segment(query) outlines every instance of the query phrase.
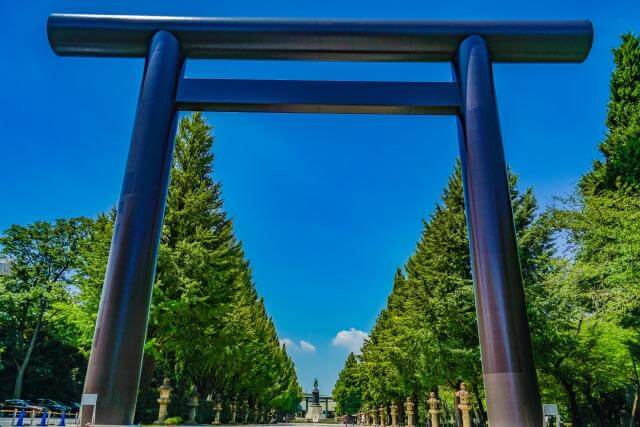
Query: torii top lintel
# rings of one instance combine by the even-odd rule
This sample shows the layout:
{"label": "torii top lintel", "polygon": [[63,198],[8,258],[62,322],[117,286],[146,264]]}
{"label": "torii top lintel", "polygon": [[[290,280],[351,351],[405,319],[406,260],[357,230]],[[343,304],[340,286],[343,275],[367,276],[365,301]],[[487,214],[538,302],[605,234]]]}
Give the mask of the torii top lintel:
{"label": "torii top lintel", "polygon": [[186,56],[192,58],[363,61],[447,62],[452,60],[459,45],[468,36],[474,34],[483,37],[487,42],[493,62],[581,62],[587,57],[593,41],[593,28],[590,21],[412,21],[328,20],[244,18],[216,18],[115,15],[55,14],[48,17],[48,39],[56,54],[72,56],[145,57],[151,35],[160,30],[169,31],[176,36]]}

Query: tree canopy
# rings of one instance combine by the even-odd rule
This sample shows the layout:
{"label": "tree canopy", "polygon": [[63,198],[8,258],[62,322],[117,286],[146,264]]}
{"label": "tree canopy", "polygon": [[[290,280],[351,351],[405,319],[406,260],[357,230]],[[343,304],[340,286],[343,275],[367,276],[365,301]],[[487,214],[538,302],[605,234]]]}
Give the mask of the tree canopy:
{"label": "tree canopy", "polygon": [[[173,399],[170,413],[184,416],[188,410],[187,399],[192,393],[209,402],[221,399],[227,404],[222,420],[228,419],[228,405],[232,400],[260,411],[273,410],[280,414],[291,414],[296,411],[302,394],[292,360],[279,342],[274,324],[255,288],[249,263],[233,230],[233,222],[224,211],[220,184],[213,179],[213,129],[199,112],[182,119],[179,123],[150,316],[136,419],[145,422],[153,421],[157,412],[156,388],[165,376],[173,380],[175,393],[182,398]],[[117,211],[110,211],[92,219],[83,218],[10,227],[2,236],[3,256],[11,261],[11,273],[0,280],[2,302],[0,317],[2,324],[2,360],[14,360],[15,369],[8,365],[1,373],[16,380],[16,396],[20,385],[33,348],[47,336],[72,349],[77,355],[73,366],[75,385],[67,394],[69,399],[77,401],[91,343]],[[201,421],[208,422],[212,403],[205,403],[199,415]],[[29,371],[28,380],[38,383],[38,373]],[[43,397],[29,393],[29,397]]]}
{"label": "tree canopy", "polygon": [[[639,417],[638,408],[638,366],[640,350],[640,164],[640,38],[628,34],[623,36],[621,45],[613,51],[615,67],[611,79],[611,94],[606,123],[608,131],[599,148],[603,156],[581,179],[574,195],[542,210],[538,208],[532,189],[519,191],[515,174],[509,173],[511,196],[535,359],[543,402],[558,403],[564,419],[571,419],[573,426],[597,425],[606,426]],[[470,386],[478,416],[484,418],[484,396],[460,169],[457,164],[439,203],[426,221],[416,248],[404,267],[397,270],[386,306],[380,313],[363,348],[361,356],[348,358],[334,392],[338,405],[347,407],[357,399],[345,390],[361,390],[361,408],[365,409],[412,397],[419,405],[421,416],[425,415],[424,399],[430,391],[439,388],[445,397],[443,404],[446,417],[454,415],[452,394],[462,380]]]}

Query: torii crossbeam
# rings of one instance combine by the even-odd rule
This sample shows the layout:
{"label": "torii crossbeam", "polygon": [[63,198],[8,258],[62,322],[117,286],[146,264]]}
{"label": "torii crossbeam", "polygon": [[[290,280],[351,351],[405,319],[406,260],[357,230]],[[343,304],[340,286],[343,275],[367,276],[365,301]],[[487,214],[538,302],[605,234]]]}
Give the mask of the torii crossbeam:
{"label": "torii crossbeam", "polygon": [[[48,35],[51,46],[57,55],[117,57],[146,57],[146,61],[107,270],[83,395],[81,424],[110,425],[130,425],[133,421],[159,240],[166,199],[178,110],[326,113],[443,114],[457,116],[466,210],[484,380],[490,422],[493,427],[542,426],[542,410],[533,357],[492,74],[492,62],[582,62],[589,53],[593,37],[592,24],[587,21],[499,22],[303,20],[53,14],[48,19]],[[454,81],[438,83],[188,79],[182,76],[186,58],[298,60],[452,62]]]}

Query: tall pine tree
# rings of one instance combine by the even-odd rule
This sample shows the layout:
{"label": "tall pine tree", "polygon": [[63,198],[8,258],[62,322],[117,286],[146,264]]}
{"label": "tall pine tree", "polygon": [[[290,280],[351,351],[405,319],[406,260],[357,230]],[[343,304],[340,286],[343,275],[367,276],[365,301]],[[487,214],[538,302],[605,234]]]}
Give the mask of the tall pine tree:
{"label": "tall pine tree", "polygon": [[[554,354],[546,351],[543,358],[549,371],[566,391],[573,424],[579,426],[591,423],[604,426],[616,422],[623,409],[629,414],[637,407],[631,398],[625,402],[625,396],[634,396],[638,400],[640,385],[636,368],[640,362],[640,270],[638,261],[640,257],[640,122],[640,38],[626,33],[619,47],[613,50],[615,68],[611,77],[606,136],[599,148],[605,159],[594,162],[593,169],[583,176],[577,193],[560,207],[551,211],[552,224],[566,236],[571,255],[553,279],[553,291],[548,294],[573,315],[573,319],[556,322],[551,336],[558,350]],[[640,420],[640,415],[636,409],[636,421]]]}
{"label": "tall pine tree", "polygon": [[[280,414],[294,413],[301,394],[292,360],[279,344],[275,327],[255,289],[250,268],[240,243],[234,235],[232,222],[223,209],[220,184],[213,180],[212,129],[200,113],[181,119],[178,129],[151,311],[136,420],[152,421],[157,410],[155,385],[165,377],[172,378],[177,398],[171,401],[170,414],[184,416],[187,409],[186,398],[193,386],[200,397],[215,399],[219,394],[224,402],[223,420],[229,417],[229,402],[248,400],[252,408],[256,403],[264,410],[276,409]],[[90,238],[81,248],[83,262],[75,279],[79,291],[75,298],[76,302],[67,312],[78,333],[78,345],[84,348],[89,344],[107,262],[108,250],[115,216],[114,212],[96,219]],[[199,419],[204,422],[211,421],[211,403],[203,404]]]}
{"label": "tall pine tree", "polygon": [[[422,235],[414,253],[405,266],[406,275],[397,271],[392,292],[371,333],[371,337],[363,349],[363,377],[366,381],[364,398],[372,403],[395,401],[411,396],[420,403],[434,387],[444,386],[454,390],[461,379],[468,383],[483,413],[482,396],[482,375],[470,264],[460,165],[458,163],[442,195],[442,201],[424,224]],[[517,191],[517,176],[509,174],[516,232],[520,243],[520,255],[525,287],[536,281],[544,274],[551,250],[551,234],[538,225],[535,199],[531,190]]]}
{"label": "tall pine tree", "polygon": [[336,411],[338,415],[346,414],[350,415],[358,412],[361,406],[363,391],[357,357],[351,352],[347,358],[332,392],[333,397],[337,404]]}
{"label": "tall pine tree", "polygon": [[580,186],[584,194],[598,194],[605,190],[611,190],[632,186],[636,191],[640,191],[640,38],[629,33],[622,36],[622,42],[620,46],[613,50],[615,68],[612,74],[610,84],[610,97],[606,122],[607,134],[599,148],[604,157],[604,161],[595,161],[591,172],[585,175]]}

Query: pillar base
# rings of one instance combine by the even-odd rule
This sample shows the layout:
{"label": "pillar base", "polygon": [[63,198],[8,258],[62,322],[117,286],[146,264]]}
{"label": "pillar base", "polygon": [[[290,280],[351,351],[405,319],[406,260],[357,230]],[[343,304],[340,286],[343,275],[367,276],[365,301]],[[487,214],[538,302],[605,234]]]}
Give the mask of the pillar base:
{"label": "pillar base", "polygon": [[308,410],[305,418],[308,420],[319,420],[324,419],[324,415],[321,406],[312,404],[309,408]]}
{"label": "pillar base", "polygon": [[497,427],[536,427],[542,424],[543,417],[542,412],[542,407],[537,405],[537,398],[528,399],[528,393],[532,386],[529,382],[529,377],[516,373],[495,373],[483,375],[487,400],[487,407],[490,419],[491,425]]}

